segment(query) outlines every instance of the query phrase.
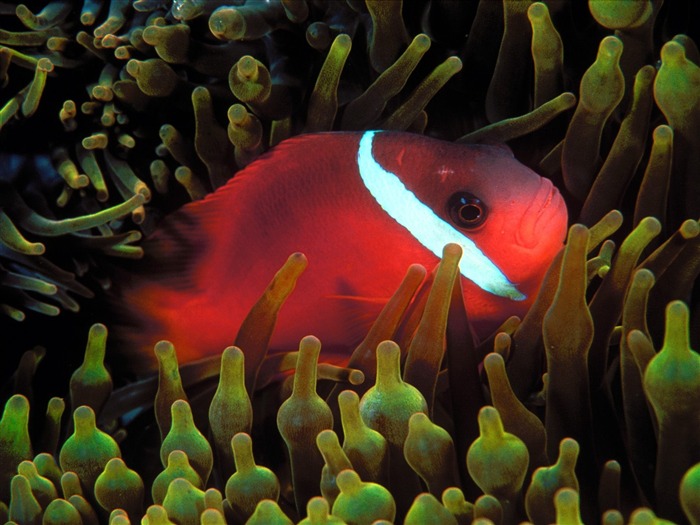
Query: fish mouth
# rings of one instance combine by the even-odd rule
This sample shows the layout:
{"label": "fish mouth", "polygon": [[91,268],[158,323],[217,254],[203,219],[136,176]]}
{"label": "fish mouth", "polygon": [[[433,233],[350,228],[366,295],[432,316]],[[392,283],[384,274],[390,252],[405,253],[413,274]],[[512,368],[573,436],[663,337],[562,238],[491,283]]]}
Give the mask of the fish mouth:
{"label": "fish mouth", "polygon": [[566,205],[558,190],[548,178],[541,178],[540,185],[534,197],[522,216],[519,228],[517,228],[516,241],[519,245],[527,249],[532,249],[544,242],[549,241],[554,233],[558,235],[563,231],[561,217],[563,211],[566,217]]}

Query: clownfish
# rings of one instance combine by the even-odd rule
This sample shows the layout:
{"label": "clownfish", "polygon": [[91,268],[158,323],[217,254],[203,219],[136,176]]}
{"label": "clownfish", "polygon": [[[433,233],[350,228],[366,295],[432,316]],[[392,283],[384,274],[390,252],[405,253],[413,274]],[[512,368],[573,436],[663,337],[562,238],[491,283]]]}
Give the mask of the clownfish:
{"label": "clownfish", "polygon": [[270,352],[295,350],[301,338],[312,333],[322,341],[325,353],[348,356],[369,330],[372,321],[400,283],[408,267],[415,262],[433,269],[447,243],[458,243],[464,251],[459,266],[469,319],[477,338],[486,336],[510,315],[523,315],[532,303],[553,257],[562,248],[567,226],[567,207],[553,184],[517,161],[506,146],[457,144],[408,133],[381,131],[323,133],[297,136],[278,144],[202,200],[191,202],[165,218],[143,245],[146,256],[139,273],[120,282],[118,302],[126,320],[117,337],[130,354],[150,360],[154,343],[164,339],[174,343],[180,364],[218,353],[232,344],[240,325],[279,268],[294,251],[306,254],[308,266],[281,310],[270,344]]}

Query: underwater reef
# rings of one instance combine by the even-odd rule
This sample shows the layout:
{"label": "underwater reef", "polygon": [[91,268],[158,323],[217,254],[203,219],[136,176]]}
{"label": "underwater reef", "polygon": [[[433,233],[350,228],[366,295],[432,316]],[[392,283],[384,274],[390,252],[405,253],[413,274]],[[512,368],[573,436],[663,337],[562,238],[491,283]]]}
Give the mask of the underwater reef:
{"label": "underwater reef", "polygon": [[[0,5],[0,394],[0,523],[33,524],[382,524],[656,524],[700,524],[700,360],[700,304],[697,285],[700,258],[700,6],[689,0],[417,0],[136,0],[85,0],[83,5],[57,0]],[[178,365],[177,349],[165,340],[154,347],[159,372],[149,377],[127,368],[110,344],[112,316],[108,299],[118,269],[139,267],[143,241],[170,212],[213,191],[264,152],[286,138],[310,131],[400,129],[462,143],[506,142],[520,161],[554,182],[568,203],[570,226],[565,247],[553,261],[534,304],[524,319],[508,318],[493,335],[479,342],[472,336],[460,287],[458,246],[447,245],[437,269],[413,266],[344,367],[323,362],[322,342],[309,334],[292,353],[264,356],[277,314],[306,265],[302,258],[290,256],[220,356]]]}

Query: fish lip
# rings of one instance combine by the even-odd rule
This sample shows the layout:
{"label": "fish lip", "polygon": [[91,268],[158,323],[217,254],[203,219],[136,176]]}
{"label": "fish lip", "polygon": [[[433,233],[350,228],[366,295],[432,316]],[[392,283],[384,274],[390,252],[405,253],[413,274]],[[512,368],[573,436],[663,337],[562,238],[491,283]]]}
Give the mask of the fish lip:
{"label": "fish lip", "polygon": [[553,220],[560,214],[562,209],[566,207],[563,198],[558,190],[549,179],[542,177],[535,196],[523,214],[519,228],[517,228],[516,241],[522,248],[533,249],[550,239],[548,232],[559,225]]}

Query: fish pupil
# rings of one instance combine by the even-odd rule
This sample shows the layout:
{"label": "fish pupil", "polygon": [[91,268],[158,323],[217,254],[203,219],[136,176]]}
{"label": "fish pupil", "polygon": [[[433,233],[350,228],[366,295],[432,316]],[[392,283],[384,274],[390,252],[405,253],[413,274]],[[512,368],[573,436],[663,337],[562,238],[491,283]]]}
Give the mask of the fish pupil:
{"label": "fish pupil", "polygon": [[471,223],[479,219],[481,215],[481,208],[473,204],[467,204],[469,205],[462,206],[459,211],[460,218],[462,221]]}
{"label": "fish pupil", "polygon": [[470,229],[482,225],[486,218],[486,207],[479,199],[470,193],[466,192],[457,192],[448,200],[448,208],[449,214],[452,220],[458,227]]}

